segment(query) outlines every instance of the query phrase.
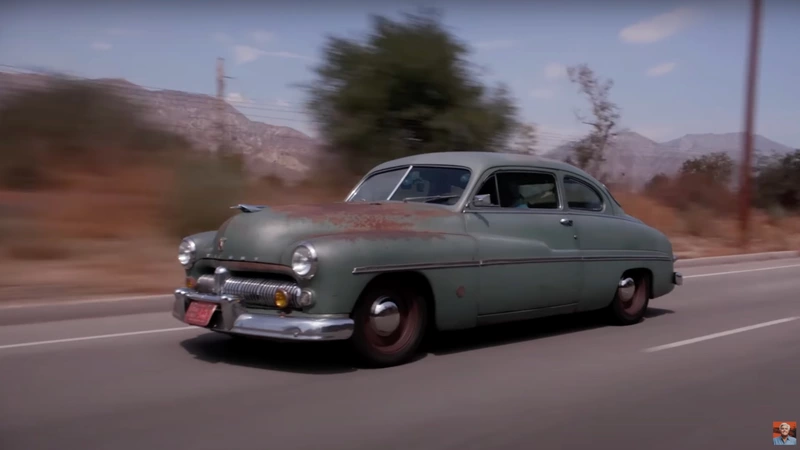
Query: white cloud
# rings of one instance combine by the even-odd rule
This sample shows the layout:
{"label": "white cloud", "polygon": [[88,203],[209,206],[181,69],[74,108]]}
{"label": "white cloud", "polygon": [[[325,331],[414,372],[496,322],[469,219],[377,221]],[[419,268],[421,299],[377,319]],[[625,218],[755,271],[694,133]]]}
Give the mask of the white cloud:
{"label": "white cloud", "polygon": [[250,33],[250,37],[255,41],[261,44],[265,44],[273,39],[274,35],[273,33],[261,30],[257,30]]}
{"label": "white cloud", "polygon": [[567,68],[563,64],[557,63],[550,63],[545,66],[544,73],[545,71],[545,77],[552,80],[564,78],[567,76]]}
{"label": "white cloud", "polygon": [[229,93],[226,97],[227,102],[237,103],[253,103],[253,101],[243,96],[242,94],[233,92]]}
{"label": "white cloud", "polygon": [[234,47],[234,56],[237,64],[242,64],[254,61],[258,59],[263,54],[262,50],[253,47],[242,45],[238,45]]}
{"label": "white cloud", "polygon": [[94,42],[91,44],[91,48],[95,50],[101,51],[105,51],[109,50],[113,47],[112,44],[105,42]]}
{"label": "white cloud", "polygon": [[235,60],[237,64],[242,64],[254,61],[263,56],[293,59],[312,59],[305,56],[285,51],[269,52],[254,47],[243,45],[238,45],[233,48]]}
{"label": "white cloud", "polygon": [[531,90],[530,94],[533,98],[540,99],[544,99],[551,98],[555,96],[555,91],[551,89],[543,88],[539,88]]}
{"label": "white cloud", "polygon": [[227,34],[222,32],[216,32],[211,35],[212,39],[217,42],[222,43],[228,43],[233,41],[233,38]]}
{"label": "white cloud", "polygon": [[514,40],[503,39],[497,40],[481,41],[476,43],[475,46],[477,49],[484,50],[494,50],[505,49],[513,47],[518,43]]}
{"label": "white cloud", "polygon": [[623,41],[629,43],[639,43],[644,44],[656,42],[666,38],[676,33],[687,26],[696,17],[695,10],[683,7],[674,10],[670,12],[646,19],[624,28],[619,33],[619,38]]}
{"label": "white cloud", "polygon": [[653,77],[663,76],[668,73],[673,71],[676,67],[676,62],[665,62],[652,67],[647,70],[647,75]]}
{"label": "white cloud", "polygon": [[277,106],[282,107],[287,107],[291,106],[291,103],[281,99],[278,99],[275,103]]}

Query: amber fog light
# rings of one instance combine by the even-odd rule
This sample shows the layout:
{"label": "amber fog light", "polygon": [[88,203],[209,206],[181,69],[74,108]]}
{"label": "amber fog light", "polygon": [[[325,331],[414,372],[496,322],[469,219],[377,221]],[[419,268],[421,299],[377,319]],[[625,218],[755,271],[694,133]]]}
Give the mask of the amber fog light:
{"label": "amber fog light", "polygon": [[195,278],[191,277],[186,277],[185,282],[186,287],[192,289],[194,289],[195,288],[197,284],[197,280]]}
{"label": "amber fog light", "polygon": [[286,308],[288,305],[288,296],[285,290],[280,289],[276,291],[274,298],[275,305],[279,308]]}

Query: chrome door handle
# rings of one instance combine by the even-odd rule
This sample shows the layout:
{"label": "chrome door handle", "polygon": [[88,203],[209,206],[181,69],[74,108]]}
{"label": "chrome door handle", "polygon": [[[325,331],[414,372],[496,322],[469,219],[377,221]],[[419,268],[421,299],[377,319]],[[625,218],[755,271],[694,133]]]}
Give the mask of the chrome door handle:
{"label": "chrome door handle", "polygon": [[565,226],[572,226],[573,224],[573,223],[572,219],[562,218],[560,221],[561,224]]}

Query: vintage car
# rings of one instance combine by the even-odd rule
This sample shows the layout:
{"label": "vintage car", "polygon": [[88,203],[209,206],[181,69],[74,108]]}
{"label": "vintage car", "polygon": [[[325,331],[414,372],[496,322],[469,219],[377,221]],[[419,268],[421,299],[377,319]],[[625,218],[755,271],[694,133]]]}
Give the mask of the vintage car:
{"label": "vintage car", "polygon": [[634,324],[643,317],[650,299],[666,295],[683,282],[680,274],[675,272],[672,245],[664,234],[627,214],[605,186],[585,172],[566,163],[525,155],[484,152],[446,152],[415,155],[382,163],[365,175],[343,202],[317,205],[261,206],[238,205],[239,212],[215,230],[192,235],[180,242],[178,258],[186,271],[185,287],[175,290],[174,317],[189,324],[224,333],[294,341],[349,340],[365,361],[382,367],[406,362],[414,355],[426,331],[464,329],[487,324],[602,309],[618,324]]}

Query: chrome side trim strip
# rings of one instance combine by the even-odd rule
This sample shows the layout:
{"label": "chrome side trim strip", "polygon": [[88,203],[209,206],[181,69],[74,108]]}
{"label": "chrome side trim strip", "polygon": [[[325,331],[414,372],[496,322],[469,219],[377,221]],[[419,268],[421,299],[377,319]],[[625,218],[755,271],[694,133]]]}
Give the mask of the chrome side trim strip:
{"label": "chrome side trim strip", "polygon": [[585,256],[581,257],[575,256],[549,256],[551,257],[495,259],[464,261],[459,261],[440,263],[419,263],[355,267],[352,271],[353,274],[360,274],[392,272],[411,270],[427,270],[504,265],[549,263],[580,262],[652,261],[671,262],[672,258],[665,256]]}
{"label": "chrome side trim strip", "polygon": [[481,261],[455,261],[457,262],[437,263],[422,263],[400,264],[391,265],[369,266],[355,267],[352,272],[354,274],[359,274],[379,272],[392,272],[408,270],[444,269],[453,268],[476,267],[481,266]]}

